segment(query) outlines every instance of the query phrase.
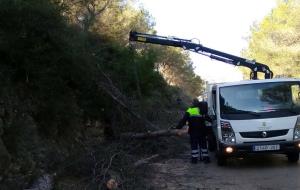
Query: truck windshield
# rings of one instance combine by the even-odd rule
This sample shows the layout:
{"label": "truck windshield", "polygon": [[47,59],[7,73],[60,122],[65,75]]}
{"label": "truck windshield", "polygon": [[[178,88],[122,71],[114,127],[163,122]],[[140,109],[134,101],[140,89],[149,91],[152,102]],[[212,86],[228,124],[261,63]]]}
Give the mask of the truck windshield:
{"label": "truck windshield", "polygon": [[260,83],[241,85],[222,87],[220,89],[220,94],[219,98],[220,104],[220,110],[221,118],[226,119],[236,120],[251,119],[266,118],[283,117],[299,115],[300,111],[300,82],[272,82],[268,83]]}

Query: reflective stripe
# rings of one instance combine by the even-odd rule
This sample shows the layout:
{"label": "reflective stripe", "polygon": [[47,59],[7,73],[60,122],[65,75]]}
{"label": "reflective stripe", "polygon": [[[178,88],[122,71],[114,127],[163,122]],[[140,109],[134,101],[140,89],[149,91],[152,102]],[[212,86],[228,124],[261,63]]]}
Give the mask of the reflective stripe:
{"label": "reflective stripe", "polygon": [[201,155],[204,157],[208,157],[208,150],[206,149],[201,149]]}
{"label": "reflective stripe", "polygon": [[190,116],[201,116],[201,113],[199,108],[197,107],[190,107],[192,108],[187,108],[189,109],[185,112],[188,112]]}
{"label": "reflective stripe", "polygon": [[209,151],[206,149],[201,149],[202,154],[203,153],[207,153]]}
{"label": "reflective stripe", "polygon": [[194,157],[192,158],[199,157],[199,151],[197,150],[192,150],[191,152],[191,156]]}

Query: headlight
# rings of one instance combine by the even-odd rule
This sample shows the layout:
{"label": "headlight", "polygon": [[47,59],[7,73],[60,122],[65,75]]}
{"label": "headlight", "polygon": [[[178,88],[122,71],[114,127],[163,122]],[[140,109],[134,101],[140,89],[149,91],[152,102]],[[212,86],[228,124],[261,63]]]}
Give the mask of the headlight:
{"label": "headlight", "polygon": [[[226,121],[222,121],[220,122],[221,126],[222,141],[226,143],[233,144],[237,143],[236,142],[235,134],[232,128],[230,123]],[[299,136],[300,134],[300,129],[299,131]],[[300,136],[299,137],[300,139]]]}
{"label": "headlight", "polygon": [[297,121],[295,125],[294,132],[294,140],[299,140],[300,138],[300,117],[299,118],[298,116]]}

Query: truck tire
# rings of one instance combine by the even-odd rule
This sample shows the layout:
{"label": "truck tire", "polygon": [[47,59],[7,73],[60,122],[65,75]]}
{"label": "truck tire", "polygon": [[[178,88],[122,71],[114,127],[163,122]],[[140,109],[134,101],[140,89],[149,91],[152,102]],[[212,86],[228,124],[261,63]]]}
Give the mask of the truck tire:
{"label": "truck tire", "polygon": [[298,162],[299,158],[299,153],[298,152],[296,153],[289,153],[287,154],[288,160],[291,164],[292,163]]}

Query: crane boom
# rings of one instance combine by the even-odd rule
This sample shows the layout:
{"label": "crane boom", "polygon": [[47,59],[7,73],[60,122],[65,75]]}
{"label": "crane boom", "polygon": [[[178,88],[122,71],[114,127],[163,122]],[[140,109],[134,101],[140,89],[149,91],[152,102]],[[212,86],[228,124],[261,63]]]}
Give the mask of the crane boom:
{"label": "crane boom", "polygon": [[183,39],[174,37],[169,37],[150,34],[142,33],[132,31],[130,32],[129,41],[135,41],[145,43],[157,44],[161,45],[177,47],[180,47],[187,50],[207,56],[213,59],[237,66],[242,66],[247,67],[251,70],[250,79],[257,79],[257,73],[260,72],[264,73],[266,79],[270,79],[273,77],[273,73],[267,65],[258,62],[233,55],[220,51],[209,48],[197,43],[192,42],[192,40]]}

